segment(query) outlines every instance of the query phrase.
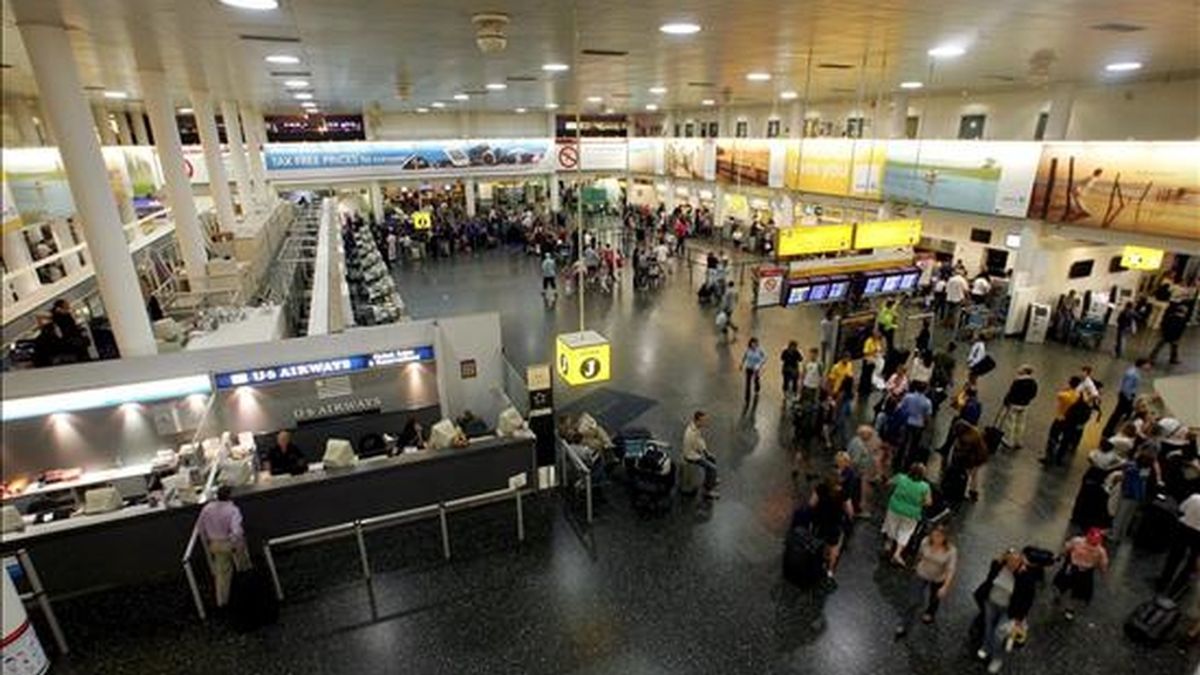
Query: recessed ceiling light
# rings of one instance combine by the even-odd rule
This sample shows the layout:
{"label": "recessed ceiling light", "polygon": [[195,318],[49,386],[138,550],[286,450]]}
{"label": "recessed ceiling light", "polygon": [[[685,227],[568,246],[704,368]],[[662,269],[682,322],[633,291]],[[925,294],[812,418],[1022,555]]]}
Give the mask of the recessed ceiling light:
{"label": "recessed ceiling light", "polygon": [[551,110],[557,109],[560,106],[556,103],[547,103],[545,106],[546,109]]}
{"label": "recessed ceiling light", "polygon": [[942,45],[928,50],[928,55],[937,58],[951,58],[960,56],[964,54],[966,50],[962,47],[957,45]]}
{"label": "recessed ceiling light", "polygon": [[277,0],[221,0],[221,4],[237,8],[240,10],[256,10],[260,11],[271,10],[276,10],[280,5]]}
{"label": "recessed ceiling light", "polygon": [[454,100],[463,101],[469,100],[469,95],[464,93],[460,93],[453,96]]}
{"label": "recessed ceiling light", "polygon": [[657,111],[659,107],[655,104],[647,104],[644,108],[648,111]]}
{"label": "recessed ceiling light", "polygon": [[750,81],[759,82],[769,81],[771,78],[771,74],[764,72],[751,72],[746,75],[746,79]]}
{"label": "recessed ceiling light", "polygon": [[515,112],[519,114],[523,114],[527,112],[527,109],[523,107],[519,107],[515,109]]}
{"label": "recessed ceiling light", "polygon": [[301,104],[302,107],[313,108],[317,107],[317,103],[313,101],[302,101]]}
{"label": "recessed ceiling light", "polygon": [[184,115],[193,114],[194,110],[190,107],[185,107],[177,109],[177,114]]}
{"label": "recessed ceiling light", "polygon": [[507,89],[508,84],[495,82],[486,84],[486,89],[498,91]]}
{"label": "recessed ceiling light", "polygon": [[430,104],[430,107],[437,109],[439,109],[444,108],[446,104],[440,101],[435,101]]}
{"label": "recessed ceiling light", "polygon": [[604,109],[604,114],[612,115],[615,111],[614,108],[609,107]]}
{"label": "recessed ceiling light", "polygon": [[284,54],[276,54],[265,57],[265,61],[272,64],[291,65],[300,63],[300,59],[296,56]]}
{"label": "recessed ceiling light", "polygon": [[603,97],[599,96],[589,96],[586,100],[590,103],[599,103],[603,102]]}
{"label": "recessed ceiling light", "polygon": [[899,87],[903,89],[919,89],[923,87],[923,83],[919,81],[906,81],[900,83]]}
{"label": "recessed ceiling light", "polygon": [[293,94],[294,99],[303,101],[307,100],[311,100],[315,97],[311,92],[298,92]]}
{"label": "recessed ceiling light", "polygon": [[428,113],[429,109],[425,107],[418,107],[416,110],[417,113],[422,113],[420,114]]}
{"label": "recessed ceiling light", "polygon": [[789,90],[780,93],[780,98],[786,100],[793,100],[798,98],[798,93],[795,91]]}
{"label": "recessed ceiling light", "polygon": [[667,89],[661,86],[650,87],[649,91],[651,94],[662,95],[666,93]]}
{"label": "recessed ceiling light", "polygon": [[220,0],[221,4],[240,9],[255,10],[264,11],[278,8],[278,4],[277,0]]}
{"label": "recessed ceiling light", "polygon": [[716,103],[714,99],[705,99],[701,101],[701,105],[706,106],[712,106]]}
{"label": "recessed ceiling light", "polygon": [[316,108],[305,108],[305,114],[307,115],[311,115],[320,114],[320,110]]}
{"label": "recessed ceiling light", "polygon": [[1128,62],[1118,62],[1109,64],[1105,66],[1105,70],[1109,72],[1126,72],[1138,70],[1142,68],[1143,64],[1135,61],[1130,61]]}
{"label": "recessed ceiling light", "polygon": [[287,88],[301,89],[309,87],[310,84],[309,81],[301,79],[295,79],[291,80],[284,81],[284,86]]}
{"label": "recessed ceiling light", "polygon": [[128,94],[124,91],[106,90],[103,94],[104,97],[108,99],[116,99],[120,100],[128,98]]}
{"label": "recessed ceiling light", "polygon": [[673,22],[663,24],[659,27],[662,33],[673,35],[689,35],[697,33],[701,30],[701,26],[697,24],[689,22]]}
{"label": "recessed ceiling light", "polygon": [[542,70],[549,72],[563,72],[569,70],[569,65],[561,63],[547,63],[542,66]]}

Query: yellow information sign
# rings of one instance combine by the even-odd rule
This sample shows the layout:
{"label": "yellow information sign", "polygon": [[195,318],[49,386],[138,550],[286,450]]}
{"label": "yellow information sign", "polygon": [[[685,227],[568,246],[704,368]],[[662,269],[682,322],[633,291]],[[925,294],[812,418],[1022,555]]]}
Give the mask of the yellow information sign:
{"label": "yellow information sign", "polygon": [[854,227],[850,224],[839,224],[837,225],[805,226],[796,226],[779,230],[776,251],[779,256],[788,256],[832,252],[851,249]]}
{"label": "yellow information sign", "polygon": [[559,335],[556,342],[556,360],[558,373],[567,384],[574,386],[589,384],[610,380],[610,365],[611,357],[610,344],[605,337],[594,331],[581,332]]}
{"label": "yellow information sign", "polygon": [[413,226],[415,230],[427,230],[431,228],[431,213],[424,211],[415,211],[411,217]]}
{"label": "yellow information sign", "polygon": [[922,229],[922,222],[918,219],[905,219],[857,223],[855,228],[854,249],[868,249],[913,246],[920,240]]}
{"label": "yellow information sign", "polygon": [[1122,250],[1121,265],[1127,269],[1152,271],[1160,269],[1164,255],[1164,251],[1145,247],[1127,245]]}

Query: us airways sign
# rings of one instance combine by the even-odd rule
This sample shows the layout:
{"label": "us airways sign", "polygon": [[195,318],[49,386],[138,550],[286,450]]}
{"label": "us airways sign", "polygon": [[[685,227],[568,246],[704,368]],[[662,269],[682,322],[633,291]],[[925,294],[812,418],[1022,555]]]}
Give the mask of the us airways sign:
{"label": "us airways sign", "polygon": [[227,389],[242,386],[266,385],[279,382],[342,375],[382,367],[394,366],[414,362],[434,360],[433,346],[420,346],[412,348],[310,361],[214,374],[214,381],[217,389]]}

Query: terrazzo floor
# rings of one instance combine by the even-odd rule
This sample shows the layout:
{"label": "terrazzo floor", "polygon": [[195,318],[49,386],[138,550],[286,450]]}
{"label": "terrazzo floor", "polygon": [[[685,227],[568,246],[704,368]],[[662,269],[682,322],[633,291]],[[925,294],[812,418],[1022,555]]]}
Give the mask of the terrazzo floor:
{"label": "terrazzo floor", "polygon": [[[880,562],[878,524],[860,522],[849,541],[833,593],[804,593],[781,581],[781,540],[802,485],[793,483],[789,423],[783,419],[777,356],[787,339],[816,345],[819,318],[814,309],[748,311],[746,287],[736,321],[742,328],[734,345],[718,339],[710,311],[698,309],[686,269],[679,268],[664,287],[641,295],[624,288],[612,296],[586,296],[587,327],[603,332],[613,343],[613,381],[603,387],[555,392],[559,408],[602,406],[618,424],[644,426],[676,445],[689,412],[704,407],[713,418],[708,440],[721,462],[723,498],[709,508],[683,501],[659,518],[636,516],[621,485],[611,484],[601,492],[594,527],[584,528],[555,495],[543,494],[526,502],[527,541],[517,544],[510,504],[452,515],[453,560],[442,562],[436,521],[369,534],[373,580],[362,582],[351,539],[282,553],[279,571],[289,594],[277,624],[246,635],[234,632],[222,618],[198,623],[181,579],[62,601],[57,606],[74,653],[55,657],[54,673],[527,673],[532,674],[789,673],[954,675],[985,672],[966,647],[967,627],[975,610],[969,592],[982,580],[990,557],[1009,545],[1033,543],[1055,549],[1069,533],[1067,522],[1087,450],[1095,445],[1100,425],[1092,424],[1071,467],[1047,471],[1035,461],[1050,420],[1050,391],[1085,363],[1093,363],[1100,380],[1116,384],[1123,366],[1108,353],[1000,340],[991,347],[999,367],[982,385],[986,420],[993,414],[1017,364],[1034,364],[1043,390],[1029,420],[1026,450],[1001,454],[986,467],[980,502],[965,507],[951,522],[960,554],[959,577],[934,626],[917,625],[903,642],[892,635],[908,589],[908,574]],[[1200,648],[1178,641],[1153,649],[1136,647],[1121,633],[1124,616],[1147,596],[1163,556],[1124,545],[1114,548],[1111,572],[1099,583],[1096,601],[1071,624],[1050,608],[1048,588],[1043,588],[1031,618],[1030,643],[1009,658],[1004,672],[1028,675],[1122,673],[1189,675],[1196,670]],[[536,259],[503,251],[448,261],[429,261],[396,271],[402,294],[415,318],[499,310],[507,356],[516,367],[550,360],[554,334],[579,329],[577,299],[564,297],[550,310],[543,305]],[[771,357],[758,405],[744,410],[737,366],[746,336],[759,336]],[[1193,329],[1185,339],[1182,365],[1155,374],[1200,371],[1200,338]],[[812,468],[826,467],[830,458],[819,451],[808,456]]]}

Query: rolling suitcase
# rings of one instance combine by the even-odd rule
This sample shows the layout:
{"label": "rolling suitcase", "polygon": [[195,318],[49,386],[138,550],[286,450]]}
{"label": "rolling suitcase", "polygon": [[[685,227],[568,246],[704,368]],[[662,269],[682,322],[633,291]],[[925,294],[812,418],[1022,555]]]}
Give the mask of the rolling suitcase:
{"label": "rolling suitcase", "polygon": [[1165,550],[1170,543],[1177,519],[1177,502],[1172,498],[1165,495],[1156,495],[1152,500],[1141,508],[1140,517],[1134,529],[1134,542],[1135,546],[1146,551],[1157,552]]}
{"label": "rolling suitcase", "polygon": [[801,587],[811,587],[825,579],[824,544],[805,527],[793,527],[787,536],[783,560],[783,576],[789,581]]}
{"label": "rolling suitcase", "polygon": [[1138,605],[1129,616],[1124,625],[1124,631],[1131,640],[1140,644],[1151,646],[1159,645],[1166,641],[1180,620],[1181,612],[1175,601],[1170,598],[1160,596]]}
{"label": "rolling suitcase", "polygon": [[989,455],[993,455],[999,452],[1004,444],[1004,435],[1003,427],[1008,415],[1008,410],[1005,406],[1003,415],[999,414],[993,420],[992,424],[984,428],[983,435],[984,442],[988,450]]}

